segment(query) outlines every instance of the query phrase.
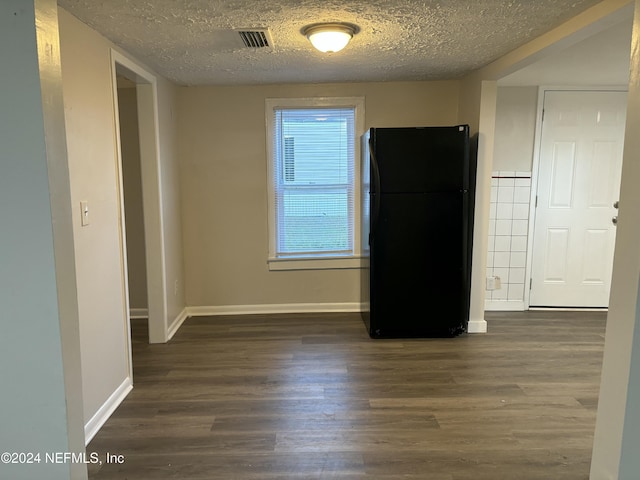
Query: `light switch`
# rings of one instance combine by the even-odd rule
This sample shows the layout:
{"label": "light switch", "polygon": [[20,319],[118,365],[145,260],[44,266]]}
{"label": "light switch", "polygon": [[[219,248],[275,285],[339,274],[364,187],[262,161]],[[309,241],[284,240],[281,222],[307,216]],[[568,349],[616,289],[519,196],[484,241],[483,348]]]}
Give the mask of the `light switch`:
{"label": "light switch", "polygon": [[89,225],[89,212],[88,201],[82,201],[80,202],[81,208],[81,226],[85,226]]}

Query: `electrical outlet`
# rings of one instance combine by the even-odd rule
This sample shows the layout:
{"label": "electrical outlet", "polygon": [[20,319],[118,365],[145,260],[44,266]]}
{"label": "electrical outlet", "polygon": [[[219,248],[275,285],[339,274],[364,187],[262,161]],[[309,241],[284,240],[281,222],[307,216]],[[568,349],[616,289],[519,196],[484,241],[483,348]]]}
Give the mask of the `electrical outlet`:
{"label": "electrical outlet", "polygon": [[486,289],[487,291],[491,291],[495,290],[495,277],[487,277],[486,280]]}
{"label": "electrical outlet", "polygon": [[178,293],[178,282],[177,278],[174,282],[174,295],[175,297]]}
{"label": "electrical outlet", "polygon": [[499,276],[492,276],[486,278],[486,290],[489,291],[497,290],[501,289],[501,280]]}

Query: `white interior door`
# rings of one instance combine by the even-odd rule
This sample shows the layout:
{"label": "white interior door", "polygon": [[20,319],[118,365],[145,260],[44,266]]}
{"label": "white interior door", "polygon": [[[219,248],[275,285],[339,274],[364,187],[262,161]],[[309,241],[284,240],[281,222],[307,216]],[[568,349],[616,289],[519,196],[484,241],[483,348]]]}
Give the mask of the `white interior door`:
{"label": "white interior door", "polygon": [[533,237],[530,306],[569,307],[608,307],[615,238],[615,227],[611,219],[618,214],[613,204],[618,200],[619,192],[626,113],[627,92],[613,91],[545,91],[538,176],[537,199]]}

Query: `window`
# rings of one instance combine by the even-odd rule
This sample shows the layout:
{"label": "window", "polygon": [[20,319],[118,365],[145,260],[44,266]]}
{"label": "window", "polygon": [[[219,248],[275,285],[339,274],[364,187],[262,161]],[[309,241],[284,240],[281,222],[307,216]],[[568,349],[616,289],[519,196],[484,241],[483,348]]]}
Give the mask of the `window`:
{"label": "window", "polygon": [[358,266],[352,261],[358,257],[359,234],[358,230],[359,192],[358,178],[359,138],[362,132],[363,100],[359,98],[324,98],[320,99],[267,99],[267,107],[270,183],[269,187],[270,233],[269,265],[271,269],[320,268],[346,268]]}

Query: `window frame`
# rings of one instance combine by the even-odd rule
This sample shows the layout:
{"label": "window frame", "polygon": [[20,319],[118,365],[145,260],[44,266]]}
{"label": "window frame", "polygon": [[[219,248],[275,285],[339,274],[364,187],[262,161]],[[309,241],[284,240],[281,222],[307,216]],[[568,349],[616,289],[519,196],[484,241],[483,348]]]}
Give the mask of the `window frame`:
{"label": "window frame", "polygon": [[[268,226],[269,246],[267,262],[270,270],[300,270],[360,268],[361,251],[360,228],[361,204],[361,137],[365,133],[364,122],[365,97],[311,97],[309,98],[266,98],[265,105],[267,159],[268,209]],[[355,108],[354,129],[354,151],[353,168],[354,174],[353,197],[353,253],[341,255],[329,254],[323,254],[277,257],[276,250],[277,216],[275,202],[274,170],[275,166],[274,124],[275,110],[291,108],[309,109],[318,108],[350,108]]]}

